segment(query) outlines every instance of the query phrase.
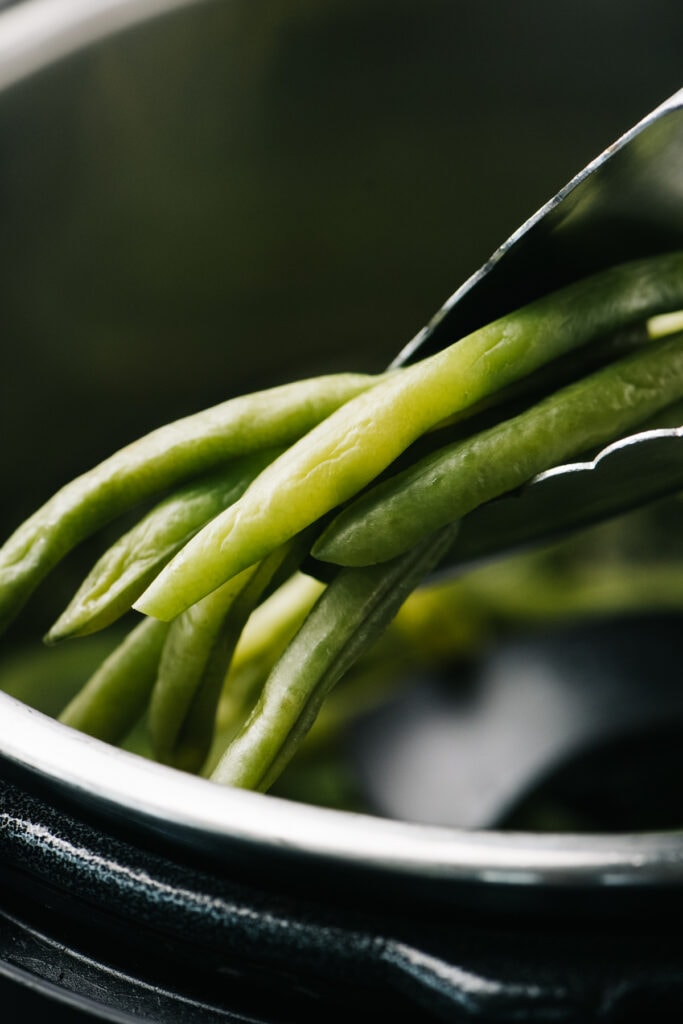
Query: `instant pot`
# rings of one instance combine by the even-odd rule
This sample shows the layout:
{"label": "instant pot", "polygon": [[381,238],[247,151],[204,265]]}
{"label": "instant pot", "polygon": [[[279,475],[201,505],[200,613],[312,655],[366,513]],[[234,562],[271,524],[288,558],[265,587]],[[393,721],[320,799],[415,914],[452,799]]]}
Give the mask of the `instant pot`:
{"label": "instant pot", "polygon": [[[683,16],[670,2],[522,3],[393,0],[26,0],[0,12],[0,298],[4,346],[0,524],[4,537],[61,484],[148,429],[241,391],[332,369],[379,370],[508,235],[603,148],[679,87]],[[683,894],[683,840],[673,824],[646,831],[544,833],[498,828],[472,829],[317,807],[278,797],[224,789],[73,732],[49,717],[56,690],[31,703],[0,694],[0,993],[5,1021],[18,1020],[33,1009],[49,1021],[297,1022],[406,1015],[414,1021],[639,1021],[656,1011],[661,1019],[683,1010],[683,940],[677,927]],[[7,658],[45,630],[81,578],[93,550],[86,544],[2,639]],[[632,624],[594,638],[604,655],[590,663],[622,671],[625,634],[652,645],[629,664],[652,665],[654,649],[676,664],[680,622],[674,618],[663,636]],[[566,665],[566,633],[547,656]]]}

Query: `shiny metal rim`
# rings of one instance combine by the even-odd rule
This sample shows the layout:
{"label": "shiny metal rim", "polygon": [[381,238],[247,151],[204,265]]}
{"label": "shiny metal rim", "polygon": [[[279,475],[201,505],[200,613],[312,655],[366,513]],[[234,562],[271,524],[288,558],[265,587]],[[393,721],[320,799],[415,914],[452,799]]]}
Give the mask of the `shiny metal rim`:
{"label": "shiny metal rim", "polygon": [[225,788],[128,753],[72,730],[4,694],[0,694],[3,734],[0,753],[15,766],[63,791],[79,802],[127,815],[138,823],[186,843],[218,854],[236,840],[261,847],[270,853],[309,854],[338,864],[377,868],[392,874],[457,882],[553,887],[592,886],[669,885],[683,883],[683,837],[673,833],[614,836],[588,835],[540,835],[461,830],[390,821],[359,814],[315,808],[256,793]]}

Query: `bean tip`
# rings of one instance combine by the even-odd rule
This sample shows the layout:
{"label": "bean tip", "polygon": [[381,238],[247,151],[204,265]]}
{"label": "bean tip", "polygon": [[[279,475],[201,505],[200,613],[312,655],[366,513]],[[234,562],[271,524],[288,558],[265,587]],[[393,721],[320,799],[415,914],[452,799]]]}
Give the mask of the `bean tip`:
{"label": "bean tip", "polygon": [[160,621],[169,622],[179,613],[175,610],[170,611],[154,599],[154,595],[145,591],[137,601],[133,603],[132,609],[147,617],[154,618]]}
{"label": "bean tip", "polygon": [[327,529],[318,539],[311,548],[311,556],[317,561],[324,564],[339,566],[345,568],[357,568],[383,559],[377,559],[373,551],[367,558],[367,552],[361,552],[360,557],[356,549],[356,545],[346,537],[342,532],[340,537],[337,529]]}
{"label": "bean tip", "polygon": [[54,623],[43,637],[43,643],[48,646],[53,646],[65,640],[80,638],[88,636],[99,630],[100,626],[92,624],[88,621],[83,622],[73,618],[64,614]]}
{"label": "bean tip", "polygon": [[42,641],[45,646],[54,646],[61,641],[68,638],[71,635],[67,632],[63,632],[57,628],[57,623],[43,636]]}

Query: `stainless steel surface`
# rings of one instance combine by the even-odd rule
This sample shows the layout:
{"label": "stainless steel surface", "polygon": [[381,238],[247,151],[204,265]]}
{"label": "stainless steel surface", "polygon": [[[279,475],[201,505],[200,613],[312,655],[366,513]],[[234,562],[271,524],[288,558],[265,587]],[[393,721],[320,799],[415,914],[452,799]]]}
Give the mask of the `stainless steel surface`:
{"label": "stainless steel surface", "polygon": [[198,852],[230,856],[236,839],[268,853],[273,861],[294,855],[312,855],[343,869],[350,866],[382,870],[389,880],[426,878],[450,883],[467,882],[487,885],[563,887],[586,886],[657,886],[683,883],[683,837],[669,834],[618,836],[513,834],[438,828],[316,808],[250,792],[227,789],[144,760],[67,729],[2,694],[3,719],[2,755],[87,804],[97,805]]}
{"label": "stainless steel surface", "polygon": [[[662,69],[662,47],[641,75],[642,31],[632,32],[633,77],[605,74],[619,89],[599,111],[590,78],[569,74],[562,115],[539,107],[539,93],[505,43],[507,82],[527,82],[501,114],[500,92],[485,92],[502,57],[467,45],[461,52],[484,105],[449,131],[462,84],[450,79],[461,63],[449,57],[457,37],[449,4],[432,3],[430,23],[419,5],[337,5],[331,33],[317,7],[298,5],[296,20],[252,3],[166,2],[28,2],[0,16],[5,92],[0,103],[3,179],[2,303],[13,357],[3,396],[3,435],[14,439],[0,467],[17,501],[2,514],[7,529],[61,481],[143,429],[211,400],[229,383],[237,389],[265,376],[363,361],[384,365],[411,316],[438,303],[430,291],[467,275],[458,259],[474,267],[522,215],[518,207],[589,156],[607,130],[602,114],[625,127]],[[9,768],[57,794],[192,851],[230,856],[236,843],[267,855],[275,865],[289,857],[312,857],[340,869],[357,865],[389,878],[420,880],[527,888],[662,886],[683,882],[683,841],[678,835],[534,836],[435,828],[301,806],[257,794],[226,790],[89,740],[1,693],[0,754]],[[505,157],[511,182],[505,214],[489,213],[493,184],[478,205],[468,196],[486,170]],[[532,167],[511,157],[511,114],[524,108],[530,132],[543,138]],[[428,61],[384,93],[385,80],[439,41],[444,59],[440,78]],[[360,40],[366,47],[360,88],[354,93],[349,55]],[[451,188],[457,158],[472,147],[458,189]],[[395,37],[384,33],[390,8],[399,19]],[[252,356],[265,337],[272,344],[257,367]],[[332,188],[342,200],[328,219],[326,202]],[[55,611],[48,601],[33,608],[37,621]],[[463,239],[471,237],[486,250],[463,253]],[[540,68],[545,90],[558,57]],[[462,205],[444,210],[448,193],[459,193]],[[489,149],[479,165],[473,156],[479,142]],[[589,132],[584,115],[592,101],[595,119]],[[365,25],[365,12],[377,10],[377,22]],[[586,26],[577,20],[573,32],[582,39]],[[621,105],[630,80],[630,110]],[[441,244],[420,245],[430,233]],[[314,60],[309,76],[301,54]],[[612,39],[613,15],[604,28]]]}
{"label": "stainless steel surface", "polygon": [[75,52],[104,38],[126,30],[149,19],[191,4],[193,0],[32,0],[2,14],[2,30],[0,34],[0,89],[8,87],[45,68],[47,64],[63,59]]}
{"label": "stainless steel surface", "polygon": [[[593,160],[496,250],[490,259],[456,291],[421,332],[402,351],[392,365],[402,365],[426,355],[513,308],[605,267],[683,247],[683,88],[640,121]],[[591,461],[557,466],[514,494],[486,505],[469,515],[447,562],[454,566],[532,543],[622,512],[679,488],[683,482],[683,443],[679,429],[638,432],[608,447]]]}
{"label": "stainless steel surface", "polygon": [[399,365],[421,357],[517,307],[551,291],[614,264],[680,248],[683,243],[683,87],[607,147],[507,239],[475,274],[462,284],[422,330],[405,347],[394,362]]}
{"label": "stainless steel surface", "polygon": [[646,615],[581,617],[517,632],[493,645],[462,673],[456,687],[437,673],[422,672],[391,701],[355,727],[352,748],[353,763],[374,809],[393,819],[475,829],[596,831],[601,827],[610,833],[675,828],[679,825],[677,763],[683,729],[683,699],[676,673],[670,670],[682,654],[680,617]]}
{"label": "stainless steel surface", "polygon": [[683,428],[666,428],[635,433],[606,447],[592,459],[561,465],[541,474],[519,490],[482,506],[464,519],[461,530],[443,568],[449,571],[510,551],[541,543],[647,503],[665,495],[675,493],[683,487]]}

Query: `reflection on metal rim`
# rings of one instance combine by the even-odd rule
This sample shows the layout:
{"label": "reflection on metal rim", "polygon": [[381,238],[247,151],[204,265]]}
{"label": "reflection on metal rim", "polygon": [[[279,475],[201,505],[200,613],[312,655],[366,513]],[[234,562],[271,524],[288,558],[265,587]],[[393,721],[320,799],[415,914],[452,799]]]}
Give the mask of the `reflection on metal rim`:
{"label": "reflection on metal rim", "polygon": [[187,846],[218,852],[236,840],[257,845],[276,856],[280,853],[313,855],[338,864],[380,869],[391,874],[453,882],[476,882],[490,885],[543,886],[599,886],[668,885],[683,883],[683,838],[674,834],[649,834],[628,836],[548,835],[461,831],[379,819],[369,816],[300,805],[266,795],[225,788],[134,756],[76,732],[0,693],[3,727],[2,753],[9,762],[66,791],[79,802],[96,803],[101,810],[124,811],[143,827],[158,830]]}
{"label": "reflection on metal rim", "polygon": [[0,14],[0,90],[7,87],[91,44],[178,8],[191,6],[206,0],[28,0]]}

